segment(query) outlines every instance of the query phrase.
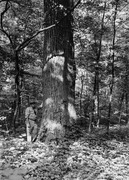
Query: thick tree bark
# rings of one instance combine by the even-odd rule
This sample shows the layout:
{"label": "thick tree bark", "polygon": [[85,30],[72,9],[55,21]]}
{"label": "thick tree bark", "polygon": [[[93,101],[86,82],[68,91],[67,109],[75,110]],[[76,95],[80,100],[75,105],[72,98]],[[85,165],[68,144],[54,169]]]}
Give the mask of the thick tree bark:
{"label": "thick tree bark", "polygon": [[[47,141],[49,141],[53,138],[61,138],[65,133],[66,128],[72,123],[72,120],[76,118],[76,113],[74,107],[74,100],[75,94],[74,96],[75,80],[75,66],[74,55],[73,38],[72,23],[73,19],[72,18],[72,14],[68,12],[73,6],[73,2],[70,0],[61,1],[53,0],[55,1],[49,0],[44,0],[44,12],[45,14],[51,8],[49,15],[46,18],[45,23],[46,27],[51,25],[57,22],[61,22],[57,26],[44,32],[44,61],[46,64],[43,70],[43,117],[39,134],[38,138],[39,138],[44,126],[47,130]],[[57,3],[56,9],[52,9],[51,7]]]}

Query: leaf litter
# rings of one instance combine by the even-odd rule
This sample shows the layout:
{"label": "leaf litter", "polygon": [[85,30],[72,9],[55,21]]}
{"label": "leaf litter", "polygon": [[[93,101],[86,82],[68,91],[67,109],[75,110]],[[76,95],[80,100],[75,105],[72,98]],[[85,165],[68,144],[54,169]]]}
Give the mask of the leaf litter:
{"label": "leaf litter", "polygon": [[124,127],[120,130],[117,128],[111,129],[109,136],[103,131],[98,130],[93,133],[89,134],[81,130],[77,133],[74,131],[70,131],[66,138],[61,142],[58,146],[53,143],[48,145],[42,142],[36,142],[32,144],[25,141],[24,136],[11,137],[4,139],[6,138],[1,137],[0,144],[0,179],[3,180],[67,180],[129,180],[129,127]]}

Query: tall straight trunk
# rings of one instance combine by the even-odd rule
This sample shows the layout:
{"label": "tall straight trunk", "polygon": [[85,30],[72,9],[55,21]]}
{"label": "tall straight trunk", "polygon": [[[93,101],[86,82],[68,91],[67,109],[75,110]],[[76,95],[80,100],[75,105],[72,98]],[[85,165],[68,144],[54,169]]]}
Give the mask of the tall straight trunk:
{"label": "tall straight trunk", "polygon": [[128,86],[129,88],[128,83],[128,79],[129,81],[128,75],[129,77],[128,72],[129,65],[128,60],[128,55],[126,58],[126,70],[125,83],[125,92],[126,90],[125,97],[125,102],[126,108],[125,106],[126,111],[126,115],[127,119],[126,123],[128,123],[129,122],[128,117],[129,119],[129,113],[128,106],[129,108],[128,103],[128,90],[129,90]]}
{"label": "tall straight trunk", "polygon": [[129,113],[128,106],[129,108],[128,103],[128,93],[126,91],[125,98],[126,110],[126,118],[127,116],[126,124],[128,124],[129,122],[129,118],[128,120],[129,116]]}
{"label": "tall straight trunk", "polygon": [[[100,100],[99,95],[100,97],[99,90],[99,80],[100,82],[99,76],[100,72],[99,71],[99,64],[101,56],[102,46],[103,31],[104,25],[105,14],[106,6],[106,1],[104,4],[103,14],[101,24],[101,29],[100,29],[101,31],[99,41],[99,47],[96,58],[96,62],[95,73],[94,88],[93,93],[94,99],[93,97],[94,101],[93,99],[94,103],[93,101],[94,105],[93,110],[95,111],[94,114],[96,114],[96,118],[97,126],[99,126],[99,98]],[[95,38],[95,42],[96,44],[96,40]]]}
{"label": "tall straight trunk", "polygon": [[5,6],[3,10],[0,14],[1,17],[0,22],[0,28],[2,33],[3,31],[3,33],[9,41],[11,46],[9,46],[13,49],[11,49],[13,53],[13,57],[15,64],[15,88],[16,86],[15,91],[15,98],[13,106],[13,118],[12,116],[11,127],[12,125],[15,131],[15,123],[18,118],[19,114],[20,102],[20,94],[19,81],[20,73],[19,68],[19,64],[18,53],[16,49],[16,43],[17,35],[13,34],[13,37],[10,32],[8,32],[7,28],[5,28],[3,21],[4,23],[4,17],[6,17],[6,13],[7,13],[11,6],[9,2],[10,1],[6,1]]}
{"label": "tall straight trunk", "polygon": [[115,10],[113,22],[113,35],[112,50],[112,77],[110,86],[109,95],[109,101],[108,114],[107,129],[107,133],[109,133],[110,119],[111,115],[112,103],[113,95],[114,81],[114,68],[115,54],[115,47],[116,33],[116,20],[117,12],[118,4],[119,0],[116,0],[115,3],[116,3],[115,8]]}
{"label": "tall straight trunk", "polygon": [[[48,30],[44,32],[44,61],[47,62],[44,67],[43,70],[43,116],[41,126],[47,128],[47,141],[50,141],[52,137],[57,138],[63,137],[67,128],[72,122],[72,120],[76,118],[76,113],[74,108],[75,88],[75,73],[76,67],[75,69],[74,53],[73,38],[72,23],[73,19],[70,10],[73,6],[73,1],[71,0],[60,1],[54,0],[55,1],[49,0],[44,0],[44,13],[50,10],[49,14],[45,20],[45,26],[47,27],[53,24],[58,23],[55,27]],[[53,9],[51,8],[53,4],[57,4],[56,8]],[[57,129],[59,133],[57,135]],[[41,127],[40,131],[41,134]]]}
{"label": "tall straight trunk", "polygon": [[19,118],[20,112],[20,107],[21,101],[20,94],[21,96],[20,87],[20,72],[19,63],[18,52],[16,51],[14,51],[15,66],[15,85],[16,91],[14,103],[14,109],[13,120],[13,124],[12,124],[15,132],[15,128],[16,122]]}
{"label": "tall straight trunk", "polygon": [[93,121],[89,123],[92,124],[92,122],[97,121],[96,120],[97,108],[98,103],[97,102],[97,90],[96,92],[97,84],[97,75],[96,70],[95,68],[95,72],[94,83],[93,94],[92,107],[92,117],[91,120]]}
{"label": "tall straight trunk", "polygon": [[84,85],[84,76],[82,76],[81,79],[81,86],[80,99],[80,115],[82,115],[82,98]]}
{"label": "tall straight trunk", "polygon": [[125,94],[123,92],[120,99],[119,112],[119,125],[121,125],[121,120],[122,108],[123,103]]}
{"label": "tall straight trunk", "polygon": [[[96,90],[95,103],[95,107],[96,119],[97,125],[99,128],[99,98],[100,100],[99,95],[99,69],[97,66],[96,71]],[[97,63],[98,63],[98,62],[97,61]]]}

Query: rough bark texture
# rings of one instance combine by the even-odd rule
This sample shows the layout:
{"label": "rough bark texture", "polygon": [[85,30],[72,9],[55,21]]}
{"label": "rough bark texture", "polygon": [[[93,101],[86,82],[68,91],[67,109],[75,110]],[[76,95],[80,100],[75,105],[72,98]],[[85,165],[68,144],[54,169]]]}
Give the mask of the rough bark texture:
{"label": "rough bark texture", "polygon": [[[43,71],[43,112],[42,127],[47,128],[47,141],[51,140],[53,136],[53,138],[61,138],[64,136],[66,128],[63,128],[69,126],[72,120],[76,118],[76,113],[74,107],[74,99],[75,77],[75,66],[73,48],[73,43],[72,20],[72,14],[70,13],[70,9],[73,5],[71,0],[60,1],[54,0],[55,1],[49,0],[44,0],[44,11],[45,13],[49,11],[49,15],[47,17],[45,21],[46,22],[45,26],[47,27],[57,22],[57,26],[44,32],[44,63],[45,65]],[[43,129],[41,127],[39,135]]]}

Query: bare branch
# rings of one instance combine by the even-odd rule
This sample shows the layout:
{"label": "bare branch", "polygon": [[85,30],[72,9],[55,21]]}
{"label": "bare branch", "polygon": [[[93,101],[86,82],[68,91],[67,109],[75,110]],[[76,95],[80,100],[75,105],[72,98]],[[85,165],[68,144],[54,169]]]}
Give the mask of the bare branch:
{"label": "bare branch", "polygon": [[[4,30],[3,24],[3,20],[5,13],[9,10],[10,6],[9,4],[9,0],[6,0],[5,8],[1,14],[1,16],[0,23],[1,27],[0,31],[4,34],[6,35],[10,42],[13,48],[13,43],[11,38],[9,34],[8,35],[7,31]],[[0,2],[2,2],[1,0]]]}
{"label": "bare branch", "polygon": [[45,28],[41,29],[32,36],[29,38],[28,38],[16,48],[17,51],[21,51],[23,49],[29,44],[32,39],[33,39],[39,34],[45,31],[46,30],[50,29],[56,26],[56,24],[54,24]]}
{"label": "bare branch", "polygon": [[35,74],[28,72],[29,71],[20,70],[20,73],[24,75],[27,75],[37,77],[41,77],[41,75]]}
{"label": "bare branch", "polygon": [[70,11],[73,12],[71,11],[75,11],[74,10],[81,2],[81,0],[78,0],[78,1],[73,7]]}
{"label": "bare branch", "polygon": [[0,3],[4,2],[8,2],[7,1],[11,3],[12,2],[18,4],[20,7],[21,5],[21,3],[15,0],[1,0]]}
{"label": "bare branch", "polygon": [[1,23],[1,27],[3,30],[3,17],[4,15],[8,10],[10,8],[9,3],[10,2],[6,1],[5,8],[3,12],[1,14],[1,20],[0,25]]}
{"label": "bare branch", "polygon": [[65,54],[63,53],[59,54],[58,52],[57,54],[55,53],[53,54],[49,57],[47,59],[43,65],[42,64],[42,69],[44,69],[45,65],[54,57],[58,56],[59,57],[60,56],[61,57]]}

